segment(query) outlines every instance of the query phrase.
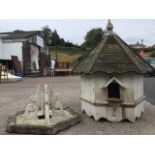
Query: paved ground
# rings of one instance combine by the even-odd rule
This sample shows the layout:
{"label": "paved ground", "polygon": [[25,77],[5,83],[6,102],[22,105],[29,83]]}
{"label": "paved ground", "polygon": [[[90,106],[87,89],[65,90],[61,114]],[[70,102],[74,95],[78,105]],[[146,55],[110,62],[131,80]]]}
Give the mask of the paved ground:
{"label": "paved ground", "polygon": [[[69,106],[80,114],[80,102],[79,98],[80,92],[80,77],[46,77],[44,78],[24,78],[22,81],[15,83],[0,84],[0,134],[7,134],[5,131],[5,127],[7,120],[8,115],[14,114],[18,111],[24,109],[28,101],[28,99],[31,93],[35,92],[36,85],[40,83],[47,83],[51,85],[55,93],[63,103],[65,105]],[[150,104],[145,106],[145,112],[143,116],[134,123],[126,122],[115,123],[111,123],[106,121],[102,121],[96,122],[91,118],[87,117],[85,114],[81,114],[83,122],[69,129],[59,133],[60,134],[155,134],[155,106]],[[154,104],[155,104],[155,78],[145,78],[144,81],[145,94],[148,100]]]}

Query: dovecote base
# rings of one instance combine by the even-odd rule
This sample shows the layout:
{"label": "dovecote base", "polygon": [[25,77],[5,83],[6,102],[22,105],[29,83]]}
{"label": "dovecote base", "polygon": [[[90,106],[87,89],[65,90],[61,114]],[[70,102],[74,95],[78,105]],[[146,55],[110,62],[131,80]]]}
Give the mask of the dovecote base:
{"label": "dovecote base", "polygon": [[129,120],[131,122],[135,122],[136,118],[140,118],[142,114],[144,111],[144,104],[148,101],[144,100],[138,104],[134,106],[128,106],[122,105],[124,106],[119,105],[107,106],[105,105],[101,106],[97,106],[89,103],[85,101],[81,101],[81,108],[82,112],[84,112],[90,117],[92,116],[97,121],[102,118],[109,120],[107,121],[115,122],[119,122],[125,120]]}

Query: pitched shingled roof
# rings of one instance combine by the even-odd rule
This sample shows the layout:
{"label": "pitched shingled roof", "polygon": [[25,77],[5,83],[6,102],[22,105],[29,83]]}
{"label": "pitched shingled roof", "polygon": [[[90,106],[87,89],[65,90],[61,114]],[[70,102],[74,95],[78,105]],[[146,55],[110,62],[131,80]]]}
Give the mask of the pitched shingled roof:
{"label": "pitched shingled roof", "polygon": [[137,54],[131,50],[129,46],[116,34],[111,30],[113,30],[113,26],[109,19],[109,22],[107,26],[107,32],[104,36],[103,39],[99,45],[84,58],[73,68],[72,72],[74,73],[83,74],[81,73],[90,74],[100,72],[112,74],[113,73],[124,73],[128,72],[145,73],[152,72],[153,68],[144,60]]}

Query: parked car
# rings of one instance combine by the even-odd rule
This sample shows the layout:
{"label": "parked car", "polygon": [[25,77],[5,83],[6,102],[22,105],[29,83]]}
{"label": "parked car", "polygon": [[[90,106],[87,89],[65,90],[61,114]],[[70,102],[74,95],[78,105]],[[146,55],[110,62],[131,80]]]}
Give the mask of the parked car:
{"label": "parked car", "polygon": [[154,76],[155,74],[155,58],[150,57],[145,59],[154,69],[154,73],[149,74],[150,76]]}
{"label": "parked car", "polygon": [[155,58],[146,58],[146,60],[151,66],[155,68]]}

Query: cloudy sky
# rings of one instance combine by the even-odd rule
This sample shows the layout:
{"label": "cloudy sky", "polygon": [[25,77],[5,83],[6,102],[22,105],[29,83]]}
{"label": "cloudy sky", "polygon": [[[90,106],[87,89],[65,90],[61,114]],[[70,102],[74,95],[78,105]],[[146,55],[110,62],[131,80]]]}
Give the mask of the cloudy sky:
{"label": "cloudy sky", "polygon": [[[0,32],[12,31],[16,29],[29,30],[39,30],[46,25],[48,25],[52,30],[56,29],[60,36],[64,38],[66,41],[68,40],[75,43],[79,44],[83,43],[86,32],[93,28],[101,27],[101,28],[105,29],[107,22],[107,20],[103,19],[61,19],[57,20],[55,19],[31,20],[24,19],[22,20],[12,20],[14,19],[8,20],[2,20],[1,18],[0,23]],[[141,40],[142,39],[144,40],[144,44],[149,45],[155,44],[155,20],[151,20],[145,19],[147,20],[129,19],[112,19],[112,22],[114,26],[114,31],[123,39],[129,44],[131,44]]]}

